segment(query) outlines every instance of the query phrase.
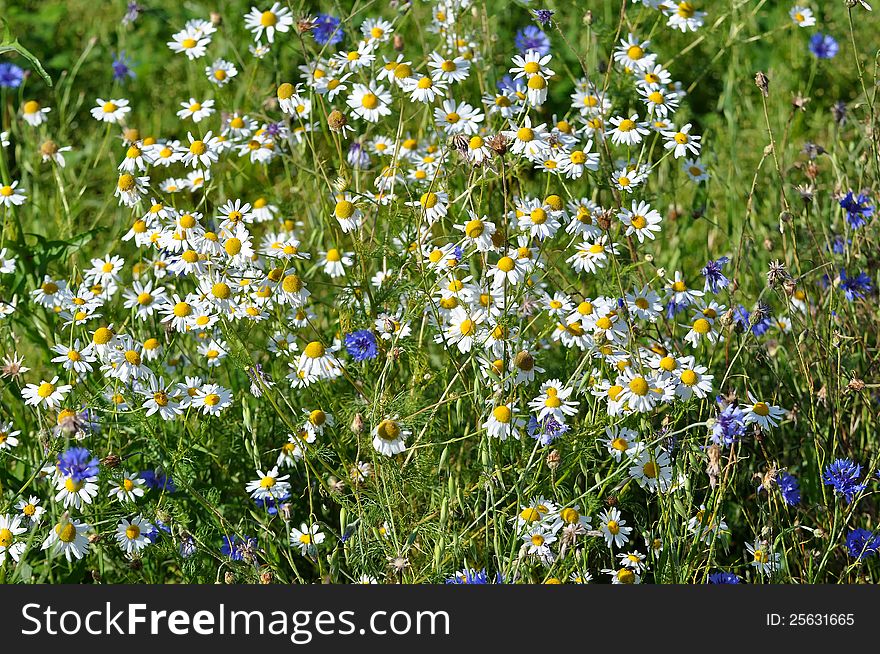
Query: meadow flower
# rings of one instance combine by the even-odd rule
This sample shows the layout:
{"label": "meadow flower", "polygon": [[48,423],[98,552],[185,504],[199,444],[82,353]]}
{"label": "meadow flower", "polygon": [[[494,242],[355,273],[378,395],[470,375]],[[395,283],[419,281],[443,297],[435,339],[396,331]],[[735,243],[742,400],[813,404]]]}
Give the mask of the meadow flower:
{"label": "meadow flower", "polygon": [[54,376],[50,382],[43,380],[38,384],[29,383],[22,391],[22,398],[25,399],[25,404],[33,406],[41,406],[46,409],[53,409],[59,407],[72,388],[72,385],[58,385],[59,376]]}
{"label": "meadow flower", "polygon": [[721,571],[721,572],[710,573],[707,578],[707,584],[740,584],[741,582],[740,578],[735,573],[725,572]]}
{"label": "meadow flower", "polygon": [[600,513],[598,517],[599,525],[599,530],[602,534],[609,548],[622,547],[628,542],[632,528],[626,525],[626,521],[622,519],[620,511],[615,508],[611,508]]}
{"label": "meadow flower", "polygon": [[290,544],[295,547],[299,547],[300,553],[304,556],[308,556],[315,557],[317,553],[317,547],[323,543],[325,539],[325,534],[320,531],[319,525],[315,524],[310,525],[306,523],[301,523],[300,528],[292,527],[290,534]]}
{"label": "meadow flower", "polygon": [[131,109],[129,105],[129,101],[125,99],[120,99],[104,100],[99,97],[96,101],[96,106],[92,108],[90,113],[94,119],[103,122],[113,124],[119,123]]}
{"label": "meadow flower", "polygon": [[44,107],[38,102],[34,100],[28,100],[21,105],[21,117],[32,127],[37,127],[47,121],[47,115],[52,109],[48,107]]}
{"label": "meadow flower", "polygon": [[45,512],[45,507],[41,506],[41,498],[33,496],[23,497],[17,502],[16,507],[23,519],[32,525],[41,522],[43,516]]}
{"label": "meadow flower", "polygon": [[632,465],[629,469],[629,475],[644,489],[650,492],[660,492],[664,493],[668,491],[672,482],[672,472],[671,459],[667,453],[659,449],[652,450],[644,447],[632,460]]}
{"label": "meadow flower", "polygon": [[811,37],[809,47],[810,52],[818,59],[831,59],[835,57],[839,50],[839,44],[831,35],[819,33],[816,33]]}
{"label": "meadow flower", "polygon": [[874,214],[875,208],[868,195],[861,193],[857,195],[852,191],[848,191],[846,195],[839,199],[839,205],[846,213],[847,220],[849,224],[853,229],[857,229],[865,225]]}
{"label": "meadow flower", "polygon": [[108,497],[112,497],[121,503],[134,503],[139,498],[143,496],[145,492],[143,486],[147,483],[136,474],[130,474],[123,471],[121,480],[118,480],[108,493]]}
{"label": "meadow flower", "polygon": [[357,117],[375,123],[382,116],[388,115],[392,112],[388,105],[391,103],[391,94],[385,90],[385,85],[378,85],[370,86],[358,83],[353,85],[352,91],[347,98],[347,103]]}
{"label": "meadow flower", "polygon": [[0,62],[0,88],[18,88],[24,80],[24,70],[18,66],[9,62]]}
{"label": "meadow flower", "polygon": [[540,395],[529,401],[529,405],[537,415],[538,421],[550,417],[559,423],[565,424],[568,416],[576,415],[579,402],[569,399],[574,389],[567,386],[557,379],[552,379],[542,383]]}
{"label": "meadow flower", "polygon": [[196,393],[191,399],[191,406],[201,410],[202,414],[216,416],[232,404],[233,396],[231,391],[217,384],[205,384],[197,389]]}
{"label": "meadow flower", "polygon": [[817,23],[811,9],[796,4],[789,12],[789,15],[794,23],[799,27],[804,28],[813,26]]}
{"label": "meadow flower", "polygon": [[481,426],[487,430],[487,434],[493,438],[497,438],[502,441],[511,436],[517,440],[521,438],[521,429],[525,424],[525,420],[515,416],[515,406],[513,402],[499,405],[493,408],[488,418]]}
{"label": "meadow flower", "polygon": [[117,526],[115,535],[117,542],[122,550],[128,555],[139,552],[153,542],[149,535],[154,530],[154,526],[141,516],[136,516],[129,520],[123,518]]}
{"label": "meadow flower", "polygon": [[723,268],[729,261],[729,257],[722,257],[717,260],[709,260],[701,271],[701,274],[705,279],[704,292],[711,292],[717,294],[720,290],[725,288],[729,285],[730,281],[723,273]]}
{"label": "meadow flower", "polygon": [[234,64],[223,59],[217,59],[209,66],[205,67],[205,75],[211,83],[219,87],[227,85],[239,73]]}
{"label": "meadow flower", "polygon": [[861,475],[861,466],[850,460],[839,458],[825,467],[822,478],[824,484],[832,487],[835,493],[842,496],[848,504],[860,493],[867,488],[867,483],[858,483]]}
{"label": "meadow flower", "polygon": [[625,455],[629,458],[635,457],[641,449],[638,433],[631,429],[624,427],[611,426],[605,428],[605,438],[603,441],[609,453],[615,461],[620,462]]}
{"label": "meadow flower", "polygon": [[612,117],[609,122],[615,128],[610,131],[612,143],[619,145],[633,146],[638,145],[649,132],[644,123],[639,120],[638,114],[633,114],[628,117],[618,116]]}
{"label": "meadow flower", "polygon": [[290,9],[284,7],[278,2],[274,2],[270,8],[264,11],[252,6],[249,12],[245,16],[245,27],[253,33],[255,40],[259,43],[264,35],[269,43],[273,43],[276,32],[287,33],[294,22]]}
{"label": "meadow flower", "polygon": [[785,415],[785,410],[781,409],[780,407],[768,404],[762,401],[758,401],[751,393],[748,393],[750,404],[744,406],[744,416],[743,420],[747,424],[757,423],[761,428],[766,429],[777,426],[779,422]]}
{"label": "meadow flower", "polygon": [[63,554],[68,561],[83,558],[89,548],[89,541],[86,533],[91,527],[87,524],[71,518],[66,512],[51,530],[41,546],[43,550],[51,549],[54,554]]}
{"label": "meadow flower", "polygon": [[870,276],[861,271],[854,275],[848,275],[845,269],[841,268],[839,275],[839,284],[847,300],[851,302],[860,299],[865,299],[866,295],[872,292],[873,288]]}
{"label": "meadow flower", "polygon": [[880,536],[862,528],[856,528],[850,530],[845,539],[845,546],[849,556],[859,561],[869,558],[877,554],[880,549]]}
{"label": "meadow flower", "polygon": [[278,466],[276,466],[266,472],[257,470],[258,479],[247,483],[246,490],[254,500],[263,500],[281,497],[290,491],[290,483],[286,481],[290,475],[279,476]]}
{"label": "meadow flower", "polygon": [[759,572],[765,575],[772,575],[778,571],[780,564],[781,554],[773,551],[768,542],[763,540],[758,539],[751,543],[747,543],[746,547],[750,564]]}
{"label": "meadow flower", "polygon": [[671,150],[673,155],[676,159],[687,156],[698,157],[701,149],[701,137],[689,133],[693,126],[689,123],[678,129],[673,128],[669,130],[660,132],[666,140],[664,146],[667,150]]}
{"label": "meadow flower", "polygon": [[638,239],[641,244],[646,238],[654,240],[655,234],[661,231],[660,225],[661,219],[659,212],[655,210],[647,203],[633,201],[631,210],[623,208],[617,217],[626,228],[625,234],[629,236],[634,234]]}
{"label": "meadow flower", "polygon": [[21,526],[22,517],[18,515],[0,514],[0,565],[4,564],[7,556],[11,557],[13,561],[18,562],[27,547],[26,543],[18,538],[19,536],[27,531],[26,527]]}
{"label": "meadow flower", "polygon": [[[181,109],[177,112],[177,116],[183,120],[190,118],[196,123],[200,122],[211,115],[215,112],[214,105],[214,101],[210,99],[199,101],[191,97],[188,101],[180,103]],[[191,143],[193,140],[189,134]]]}
{"label": "meadow flower", "polygon": [[616,569],[604,569],[601,571],[611,577],[612,585],[632,585],[641,583],[641,575],[633,569],[624,566]]}
{"label": "meadow flower", "polygon": [[313,26],[310,32],[313,39],[320,45],[334,45],[342,41],[344,37],[344,32],[342,28],[340,19],[328,14],[318,14],[313,21]]}
{"label": "meadow flower", "polygon": [[26,201],[26,196],[22,189],[17,188],[19,183],[18,180],[14,180],[11,184],[7,184],[0,186],[0,205],[7,207],[20,206]]}
{"label": "meadow flower", "polygon": [[372,443],[377,452],[386,456],[391,456],[403,452],[406,448],[405,441],[412,433],[400,425],[396,417],[393,418],[387,418],[380,421],[372,431]]}
{"label": "meadow flower", "polygon": [[533,556],[548,566],[556,558],[550,547],[557,540],[557,536],[551,531],[540,526],[522,535],[524,543],[523,548],[526,555]]}
{"label": "meadow flower", "polygon": [[541,55],[547,55],[550,51],[550,41],[548,36],[540,28],[530,25],[520,29],[516,34],[514,40],[516,48],[522,53],[527,53],[533,51]]}
{"label": "meadow flower", "polygon": [[190,61],[199,58],[206,54],[207,48],[211,41],[210,35],[201,32],[197,30],[187,28],[172,35],[172,41],[167,42],[167,46],[175,53],[184,53]]}
{"label": "meadow flower", "polygon": [[376,338],[372,331],[368,330],[359,330],[345,335],[345,346],[348,353],[355,361],[360,362],[375,358],[378,354],[378,350]]}

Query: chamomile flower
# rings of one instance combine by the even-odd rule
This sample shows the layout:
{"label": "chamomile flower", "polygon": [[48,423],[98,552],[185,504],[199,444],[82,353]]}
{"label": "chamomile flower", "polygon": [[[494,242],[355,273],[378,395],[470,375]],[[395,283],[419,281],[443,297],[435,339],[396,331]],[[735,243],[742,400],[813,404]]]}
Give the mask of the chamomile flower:
{"label": "chamomile flower", "polygon": [[195,395],[191,397],[191,406],[200,410],[203,415],[208,415],[217,416],[225,409],[231,405],[233,397],[231,391],[217,384],[205,384],[197,389]]}
{"label": "chamomile flower", "polygon": [[42,380],[39,384],[29,383],[21,392],[26,405],[37,406],[47,409],[54,409],[60,406],[66,396],[72,388],[72,385],[58,384],[59,376],[54,376],[51,381]]}
{"label": "chamomile flower", "polygon": [[130,520],[123,518],[117,526],[115,537],[120,547],[128,556],[139,552],[152,542],[149,534],[154,531],[155,527],[141,516],[136,516]]}
{"label": "chamomile flower", "polygon": [[7,556],[11,557],[13,561],[18,562],[26,548],[26,542],[18,537],[27,532],[27,528],[21,525],[22,517],[18,515],[0,514],[0,565],[4,565]]}
{"label": "chamomile flower", "polygon": [[664,493],[668,491],[672,482],[672,469],[670,457],[667,453],[659,449],[644,448],[631,460],[632,465],[629,469],[629,474],[641,487],[649,492],[659,492]]}
{"label": "chamomile flower", "polygon": [[665,139],[664,146],[667,150],[671,150],[676,159],[687,156],[691,156],[695,157],[699,156],[701,147],[700,143],[701,137],[689,133],[693,125],[689,123],[677,130],[675,128],[660,132]]}
{"label": "chamomile flower", "polygon": [[789,11],[789,15],[794,23],[799,27],[803,28],[815,26],[816,20],[811,9],[802,6],[796,5]]}
{"label": "chamomile flower", "polygon": [[309,556],[314,557],[317,553],[317,547],[325,541],[325,535],[320,531],[320,527],[316,524],[309,525],[303,522],[299,528],[293,527],[290,534],[290,544],[298,548],[303,556]]}
{"label": "chamomile flower", "polygon": [[204,33],[200,31],[191,29],[185,29],[172,35],[172,41],[167,42],[168,47],[175,53],[185,53],[188,59],[192,60],[200,58],[206,54],[207,48],[211,41],[210,35]]}
{"label": "chamomile flower", "polygon": [[18,180],[14,180],[11,184],[0,185],[0,206],[10,207],[17,206],[21,206],[26,201],[27,197],[23,190],[18,188]]}
{"label": "chamomile flower", "polygon": [[16,507],[23,519],[32,525],[37,524],[41,521],[45,511],[45,507],[41,506],[41,498],[33,496],[23,497],[17,502]]}
{"label": "chamomile flower", "polygon": [[209,66],[205,67],[205,74],[210,82],[218,87],[222,87],[228,84],[239,73],[234,64],[223,59],[217,59]]}
{"label": "chamomile flower", "polygon": [[41,546],[43,550],[51,549],[54,554],[63,554],[68,561],[83,558],[89,548],[89,540],[86,534],[90,526],[70,517],[66,512],[51,530]]}
{"label": "chamomile flower", "polygon": [[611,118],[609,122],[614,128],[611,132],[611,141],[616,145],[636,146],[642,141],[645,136],[649,134],[649,130],[643,121],[640,120],[637,114],[633,114],[628,117],[615,116]]}
{"label": "chamomile flower", "polygon": [[609,548],[622,547],[629,541],[629,535],[632,531],[632,527],[626,526],[626,521],[622,519],[620,511],[614,507],[599,514],[598,518],[599,524],[599,530],[602,534]]}
{"label": "chamomile flower", "polygon": [[254,39],[258,44],[264,35],[269,44],[273,43],[276,32],[287,33],[294,22],[290,9],[282,6],[280,2],[276,2],[267,10],[262,10],[252,6],[249,12],[245,16],[245,27],[254,34]]}
{"label": "chamomile flower", "polygon": [[745,411],[744,421],[748,424],[757,424],[763,429],[768,430],[774,427],[778,426],[779,422],[785,417],[785,410],[777,406],[758,400],[749,391],[748,395],[749,403],[741,407]]}
{"label": "chamomile flower", "polygon": [[117,481],[115,479],[107,497],[112,497],[122,504],[133,503],[145,494],[144,486],[146,482],[136,474],[130,474],[123,471],[122,478]]}
{"label": "chamomile flower", "polygon": [[99,97],[96,101],[96,106],[92,108],[90,113],[95,120],[112,124],[118,124],[131,110],[128,99],[120,99],[104,100]]}
{"label": "chamomile flower", "polygon": [[353,85],[352,91],[347,98],[347,104],[353,111],[355,115],[369,122],[378,122],[379,118],[386,115],[390,115],[391,110],[388,106],[391,102],[391,96],[382,84],[370,86],[358,83]]}
{"label": "chamomile flower", "polygon": [[770,576],[774,574],[780,567],[781,555],[779,552],[774,552],[768,541],[757,539],[752,543],[746,543],[747,556],[747,560],[750,560],[750,565],[763,575]]}
{"label": "chamomile flower", "polygon": [[34,100],[30,100],[23,103],[21,107],[21,113],[22,119],[32,127],[37,127],[44,123],[48,120],[47,115],[52,109],[48,107],[44,107],[38,102]]}
{"label": "chamomile flower", "polygon": [[286,481],[289,477],[289,475],[280,476],[277,465],[267,472],[257,470],[258,479],[247,483],[246,490],[254,500],[264,500],[280,498],[289,493],[290,487],[290,483]]}
{"label": "chamomile flower", "polygon": [[191,97],[189,101],[180,103],[181,108],[177,113],[178,118],[184,120],[190,118],[196,123],[200,122],[204,119],[210,116],[215,112],[213,100],[207,99],[200,102]]}
{"label": "chamomile flower", "polygon": [[377,452],[385,456],[393,456],[402,452],[406,449],[406,439],[411,435],[411,431],[405,428],[398,422],[398,418],[396,417],[383,419],[372,429],[372,445]]}

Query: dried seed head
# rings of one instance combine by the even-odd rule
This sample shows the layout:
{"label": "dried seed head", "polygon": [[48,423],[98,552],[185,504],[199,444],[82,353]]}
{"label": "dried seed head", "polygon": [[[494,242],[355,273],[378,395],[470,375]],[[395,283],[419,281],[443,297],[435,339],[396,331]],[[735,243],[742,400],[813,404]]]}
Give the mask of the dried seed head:
{"label": "dried seed head", "polygon": [[507,152],[508,146],[508,139],[501,133],[491,136],[487,141],[488,146],[499,155],[503,155]]}
{"label": "dried seed head", "polygon": [[106,468],[115,469],[120,465],[121,461],[121,457],[115,454],[110,454],[103,459],[99,462]]}
{"label": "dried seed head", "polygon": [[403,36],[399,34],[395,34],[393,40],[393,46],[395,50],[399,52],[403,50],[405,44]]}
{"label": "dried seed head", "polygon": [[359,434],[363,432],[364,428],[364,418],[360,413],[356,413],[353,418],[350,427],[351,431],[355,434]]}
{"label": "dried seed head", "polygon": [[260,583],[264,585],[268,585],[272,583],[273,579],[273,574],[271,570],[267,570],[260,573]]}
{"label": "dried seed head", "polygon": [[54,141],[50,140],[45,140],[40,147],[41,154],[47,157],[50,157],[54,155],[58,152],[58,145]]}
{"label": "dried seed head", "polygon": [[775,289],[781,284],[791,279],[791,276],[788,272],[785,263],[778,260],[770,261],[768,273],[767,274],[767,282],[769,287]]}
{"label": "dried seed head", "polygon": [[806,106],[810,101],[811,98],[805,97],[799,93],[793,97],[792,101],[792,105],[794,109],[802,111],[806,111]]}
{"label": "dried seed head", "polygon": [[546,459],[548,467],[552,470],[556,470],[561,462],[561,455],[558,450],[554,449],[548,454]]}
{"label": "dried seed head", "polygon": [[232,585],[235,584],[236,580],[235,576],[232,572],[228,571],[227,571],[224,576],[224,583],[228,585]]}
{"label": "dried seed head", "polygon": [[338,131],[342,130],[347,124],[347,117],[340,111],[335,109],[328,114],[327,123],[331,130]]}
{"label": "dried seed head", "polygon": [[210,12],[210,22],[215,26],[220,26],[223,21],[221,14],[217,12]]}
{"label": "dried seed head", "polygon": [[302,34],[306,33],[310,31],[314,28],[316,24],[315,20],[311,17],[303,17],[297,21],[296,26],[298,33]]}
{"label": "dried seed head", "polygon": [[765,73],[759,71],[755,77],[755,81],[756,85],[760,90],[765,98],[769,96],[769,79]]}

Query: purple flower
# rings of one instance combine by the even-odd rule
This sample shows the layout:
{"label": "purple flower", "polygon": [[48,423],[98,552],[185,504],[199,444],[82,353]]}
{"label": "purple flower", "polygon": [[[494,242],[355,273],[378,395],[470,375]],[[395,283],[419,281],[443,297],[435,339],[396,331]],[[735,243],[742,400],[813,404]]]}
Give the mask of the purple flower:
{"label": "purple flower", "polygon": [[860,272],[856,275],[851,277],[847,275],[845,269],[841,269],[840,274],[840,287],[844,292],[845,296],[849,301],[853,301],[857,299],[864,299],[866,294],[870,293],[873,289],[871,283],[871,279],[865,272]]}
{"label": "purple flower", "polygon": [[132,69],[133,61],[127,57],[125,51],[120,51],[114,58],[112,64],[113,76],[113,80],[117,82],[123,82],[128,78],[133,79],[137,76]]}
{"label": "purple flower", "polygon": [[348,163],[354,168],[358,168],[363,169],[368,167],[370,163],[370,159],[369,154],[360,142],[355,141],[351,143],[347,156]]}
{"label": "purple flower", "polygon": [[178,490],[172,479],[163,472],[159,470],[144,470],[139,473],[140,478],[144,480],[145,484],[148,488],[163,491],[170,493],[174,493]]}
{"label": "purple flower", "polygon": [[705,279],[704,291],[710,291],[713,293],[718,293],[720,289],[726,288],[731,281],[723,274],[722,270],[725,264],[729,262],[729,258],[725,256],[718,259],[708,261],[701,272]]}
{"label": "purple flower", "polygon": [[240,561],[244,559],[246,554],[251,554],[255,553],[257,546],[257,540],[253,537],[246,537],[241,541],[234,535],[230,537],[223,535],[223,544],[221,548],[221,553],[234,561]]}
{"label": "purple flower", "polygon": [[845,546],[850,557],[854,558],[860,561],[865,558],[875,555],[880,547],[880,536],[876,535],[869,531],[861,528],[857,528],[850,531],[846,537]]}
{"label": "purple flower", "polygon": [[874,213],[875,207],[870,202],[869,196],[862,194],[855,195],[851,190],[844,197],[839,200],[840,207],[846,212],[848,222],[853,229],[857,229],[867,223]]}
{"label": "purple flower", "polygon": [[533,25],[529,25],[518,31],[515,37],[515,44],[520,53],[526,54],[529,51],[536,51],[543,56],[550,52],[550,41],[546,34],[539,28]]}
{"label": "purple flower", "polygon": [[549,25],[551,21],[554,14],[554,11],[546,9],[539,9],[535,10],[532,10],[532,14],[536,21],[543,26]]}
{"label": "purple flower", "polygon": [[79,482],[91,477],[97,476],[99,472],[99,463],[98,459],[92,456],[87,448],[72,447],[58,455],[57,467],[60,472],[74,481]]}
{"label": "purple flower", "polygon": [[820,59],[831,59],[839,52],[839,46],[836,40],[830,35],[825,35],[821,33],[816,33],[811,38],[809,48],[810,52],[816,57]]}
{"label": "purple flower", "polygon": [[717,572],[709,575],[707,582],[709,584],[740,584],[741,580],[736,574],[728,572]]}
{"label": "purple flower", "polygon": [[0,87],[7,88],[18,88],[21,84],[24,78],[24,70],[18,66],[14,64],[6,62],[2,62],[0,65]]}
{"label": "purple flower", "polygon": [[556,421],[552,416],[548,416],[539,422],[535,416],[531,416],[527,428],[528,434],[543,445],[548,445],[570,429],[568,425],[562,424]]}
{"label": "purple flower", "polygon": [[832,486],[836,493],[843,496],[847,503],[851,503],[855,495],[866,488],[866,484],[862,484],[858,483],[861,472],[861,466],[847,459],[837,459],[826,467],[823,474],[823,484]]}
{"label": "purple flower", "polygon": [[[745,413],[733,404],[727,404],[719,414],[712,428],[712,439],[715,444],[722,446],[729,446],[739,441],[745,434],[746,427],[745,422]],[[720,397],[716,399],[720,405],[724,402]]]}
{"label": "purple flower", "polygon": [[340,42],[344,38],[344,33],[340,26],[341,22],[340,19],[328,14],[318,14],[315,20],[312,32],[312,36],[319,45],[332,45]]}
{"label": "purple flower", "polygon": [[375,358],[378,354],[378,348],[375,335],[369,330],[359,330],[345,335],[344,341],[347,352],[357,362]]}
{"label": "purple flower", "polygon": [[136,1],[129,1],[127,4],[126,12],[122,20],[122,25],[127,25],[136,21],[143,9]]}

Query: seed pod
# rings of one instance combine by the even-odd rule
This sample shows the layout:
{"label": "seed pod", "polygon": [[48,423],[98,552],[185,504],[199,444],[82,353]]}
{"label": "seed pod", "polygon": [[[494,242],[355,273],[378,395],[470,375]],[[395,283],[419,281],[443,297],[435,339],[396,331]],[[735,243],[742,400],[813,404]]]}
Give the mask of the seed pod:
{"label": "seed pod", "polygon": [[755,77],[755,81],[756,85],[761,91],[765,98],[769,96],[769,79],[765,73],[759,71]]}

